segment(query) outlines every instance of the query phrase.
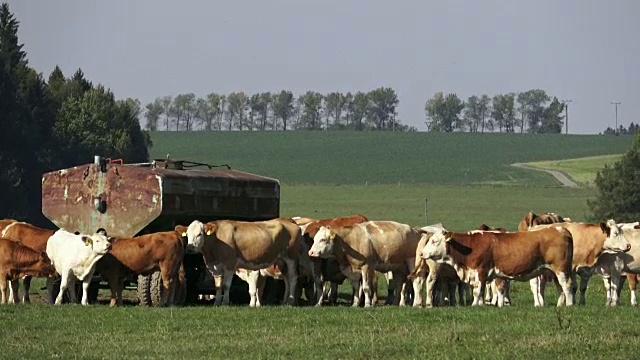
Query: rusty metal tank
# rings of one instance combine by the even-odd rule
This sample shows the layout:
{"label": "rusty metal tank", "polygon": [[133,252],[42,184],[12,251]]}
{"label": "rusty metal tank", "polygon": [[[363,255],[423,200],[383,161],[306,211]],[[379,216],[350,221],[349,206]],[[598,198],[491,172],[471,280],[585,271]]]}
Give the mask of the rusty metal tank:
{"label": "rusty metal tank", "polygon": [[42,180],[42,213],[57,226],[68,230],[90,233],[102,228],[112,235],[118,237],[130,237],[138,234],[172,229],[176,224],[188,225],[194,219],[205,221],[220,219],[251,220],[265,220],[278,217],[280,210],[280,184],[278,180],[231,169],[227,166],[217,166],[178,160],[161,160],[140,164],[123,164],[96,156],[94,162],[44,174]]}

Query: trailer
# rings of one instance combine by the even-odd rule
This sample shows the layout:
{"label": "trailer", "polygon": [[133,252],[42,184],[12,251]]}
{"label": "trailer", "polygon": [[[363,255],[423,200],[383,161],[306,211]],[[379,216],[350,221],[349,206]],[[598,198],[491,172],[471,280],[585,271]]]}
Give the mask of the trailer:
{"label": "trailer", "polygon": [[[120,160],[95,156],[93,162],[46,173],[42,178],[42,213],[59,228],[86,233],[92,233],[104,228],[111,237],[130,237],[160,231],[173,230],[176,225],[187,225],[196,219],[204,222],[222,219],[253,221],[267,220],[280,216],[280,182],[275,179],[232,169],[227,165],[212,165],[182,160],[158,159],[147,163],[125,164]],[[186,280],[183,297],[187,302],[193,301],[201,294],[212,294],[214,289],[212,278],[206,269],[201,254],[186,254],[184,261]],[[149,275],[140,275],[132,283],[137,281],[137,295],[142,305],[158,305],[161,294],[160,272]]]}

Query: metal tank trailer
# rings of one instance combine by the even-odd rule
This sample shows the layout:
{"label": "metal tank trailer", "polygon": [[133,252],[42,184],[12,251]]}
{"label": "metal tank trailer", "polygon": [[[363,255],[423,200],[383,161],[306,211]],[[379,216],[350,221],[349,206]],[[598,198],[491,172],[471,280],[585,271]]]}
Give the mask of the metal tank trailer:
{"label": "metal tank trailer", "polygon": [[[279,217],[280,209],[280,184],[278,180],[232,169],[227,165],[211,165],[181,160],[163,159],[147,163],[125,164],[121,161],[95,156],[94,162],[46,173],[42,178],[42,213],[57,226],[66,230],[92,233],[101,228],[106,230],[111,237],[131,237],[153,232],[173,230],[176,224],[187,225],[195,219],[205,222],[221,219],[252,221],[266,220]],[[215,290],[212,279],[206,268],[201,254],[186,254],[184,260],[187,302],[194,302],[200,294],[211,294]],[[137,294],[142,305],[158,305],[161,287],[161,275],[157,272],[150,275],[140,275],[135,279],[129,279],[129,285],[137,283]],[[93,286],[95,299],[97,295],[97,286]]]}

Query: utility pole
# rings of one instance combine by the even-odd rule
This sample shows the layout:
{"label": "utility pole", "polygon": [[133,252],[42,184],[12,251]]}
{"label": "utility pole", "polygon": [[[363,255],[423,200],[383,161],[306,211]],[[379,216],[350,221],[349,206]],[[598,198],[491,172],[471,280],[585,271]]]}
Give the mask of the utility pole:
{"label": "utility pole", "polygon": [[612,102],[610,103],[615,105],[615,130],[614,128],[615,134],[618,134],[618,106],[619,104],[620,106],[621,102]]}
{"label": "utility pole", "polygon": [[569,120],[568,115],[568,103],[572,102],[572,100],[571,99],[567,99],[562,101],[565,106],[565,134],[568,134],[568,124]]}

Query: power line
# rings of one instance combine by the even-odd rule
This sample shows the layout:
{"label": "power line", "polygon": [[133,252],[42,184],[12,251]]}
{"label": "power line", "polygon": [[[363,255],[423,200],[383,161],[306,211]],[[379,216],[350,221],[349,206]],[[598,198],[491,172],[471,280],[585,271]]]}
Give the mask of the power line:
{"label": "power line", "polygon": [[623,104],[620,102],[611,102],[611,104],[615,105],[615,128],[614,130],[617,135],[618,132],[618,105]]}
{"label": "power line", "polygon": [[562,101],[565,106],[565,134],[568,134],[568,124],[569,120],[568,115],[568,103],[570,103],[573,101],[570,99],[565,99],[567,100],[562,100]]}

